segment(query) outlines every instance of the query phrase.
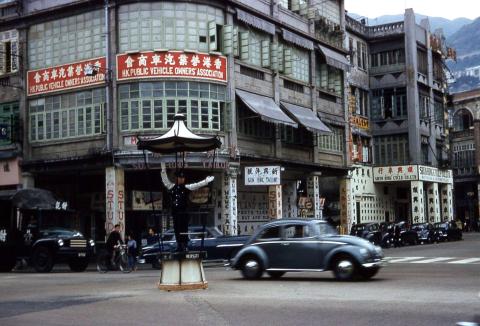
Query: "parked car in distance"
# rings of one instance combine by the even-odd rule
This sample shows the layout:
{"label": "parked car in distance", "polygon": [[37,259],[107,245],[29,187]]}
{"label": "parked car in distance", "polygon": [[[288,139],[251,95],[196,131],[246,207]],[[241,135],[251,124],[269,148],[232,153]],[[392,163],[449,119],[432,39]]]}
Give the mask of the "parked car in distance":
{"label": "parked car in distance", "polygon": [[451,222],[445,222],[435,223],[434,226],[435,231],[439,241],[451,241],[462,240],[462,232],[456,225],[454,221],[449,221]]}
{"label": "parked car in distance", "polygon": [[402,245],[407,245],[405,244],[411,245],[415,245],[419,243],[419,240],[417,232],[408,227],[408,224],[404,221],[402,221],[395,224],[395,227],[399,226],[400,230],[400,240]]}
{"label": "parked car in distance", "polygon": [[350,235],[353,235],[358,237],[363,238],[373,243],[373,244],[380,245],[382,240],[382,234],[380,230],[380,227],[378,223],[359,223],[361,224],[356,224],[352,226],[352,229]]}
{"label": "parked car in distance", "polygon": [[301,219],[280,219],[261,226],[257,231],[239,251],[231,261],[229,265],[234,269],[240,270],[245,279],[259,279],[265,271],[271,278],[279,278],[287,272],[320,271],[332,270],[337,280],[368,279],[376,275],[382,264],[383,253],[381,248],[363,239],[353,236],[340,236],[326,221]]}
{"label": "parked car in distance", "polygon": [[[216,227],[206,227],[202,249],[202,238],[203,226],[189,226],[190,239],[188,246],[188,251],[199,251],[203,249],[207,254],[206,260],[228,260],[233,257],[236,252],[240,249],[250,236],[226,236]],[[177,245],[173,229],[163,233],[162,241],[157,241],[146,246],[143,246],[138,258],[138,263],[152,264],[152,268],[161,268],[161,262],[159,259],[161,251],[161,247],[163,244],[163,252],[175,252]]]}
{"label": "parked car in distance", "polygon": [[426,243],[432,243],[436,241],[438,242],[438,238],[433,225],[430,223],[417,223],[412,225],[412,231],[413,229],[416,233],[417,231],[418,241],[423,244]]}

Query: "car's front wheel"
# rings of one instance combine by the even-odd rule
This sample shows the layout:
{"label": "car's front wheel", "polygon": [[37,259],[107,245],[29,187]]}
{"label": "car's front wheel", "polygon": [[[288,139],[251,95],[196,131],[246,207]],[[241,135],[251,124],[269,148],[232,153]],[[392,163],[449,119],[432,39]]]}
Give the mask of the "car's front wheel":
{"label": "car's front wheel", "polygon": [[33,253],[32,260],[33,266],[36,271],[42,273],[46,273],[51,271],[53,267],[53,257],[52,253],[48,248],[44,247],[41,246],[36,248]]}
{"label": "car's front wheel", "polygon": [[356,263],[353,258],[347,255],[343,255],[336,258],[333,264],[333,272],[337,280],[342,281],[349,281],[353,279],[356,275],[357,270]]}
{"label": "car's front wheel", "polygon": [[253,256],[248,256],[243,259],[241,267],[241,272],[244,278],[249,279],[257,279],[261,277],[263,273],[263,267],[260,261],[257,257]]}

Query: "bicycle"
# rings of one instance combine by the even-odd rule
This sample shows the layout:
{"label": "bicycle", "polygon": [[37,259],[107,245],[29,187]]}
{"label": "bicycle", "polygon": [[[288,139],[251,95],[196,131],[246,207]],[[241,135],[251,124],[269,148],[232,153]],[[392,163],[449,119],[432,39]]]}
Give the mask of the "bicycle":
{"label": "bicycle", "polygon": [[131,269],[128,267],[127,244],[119,244],[114,247],[114,255],[115,257],[112,265],[111,257],[107,250],[103,250],[97,257],[97,268],[98,272],[105,273],[109,271],[114,271],[119,270],[125,273],[130,273]]}

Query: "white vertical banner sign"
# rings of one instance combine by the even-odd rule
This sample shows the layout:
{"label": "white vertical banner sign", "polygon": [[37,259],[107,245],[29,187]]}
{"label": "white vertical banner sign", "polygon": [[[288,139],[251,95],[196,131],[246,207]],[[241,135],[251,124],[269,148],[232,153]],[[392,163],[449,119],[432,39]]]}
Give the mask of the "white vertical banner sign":
{"label": "white vertical banner sign", "polygon": [[105,225],[106,235],[108,236],[116,224],[120,224],[121,233],[123,240],[125,233],[125,207],[124,184],[124,169],[113,167],[107,167],[105,171],[106,189],[106,218]]}
{"label": "white vertical banner sign", "polygon": [[237,235],[238,231],[237,216],[237,183],[236,172],[231,172],[229,176],[229,206],[230,226],[228,232],[228,234],[233,235]]}
{"label": "white vertical banner sign", "polygon": [[312,193],[313,198],[314,210],[314,218],[317,219],[322,219],[323,217],[322,210],[323,208],[320,202],[319,178],[318,176],[313,176],[312,178],[311,176],[313,186]]}
{"label": "white vertical banner sign", "polygon": [[283,186],[279,185],[268,186],[268,207],[269,217],[272,219],[281,219],[282,217],[282,187]]}
{"label": "white vertical banner sign", "polygon": [[411,209],[412,219],[412,223],[425,223],[425,217],[424,206],[425,208],[424,199],[424,190],[422,181],[413,181],[410,183],[411,189],[411,199],[412,205]]}
{"label": "white vertical banner sign", "polygon": [[353,221],[352,211],[351,207],[352,203],[351,194],[352,193],[351,188],[351,178],[345,178],[340,181],[340,216],[341,228],[340,232],[343,234],[348,234]]}
{"label": "white vertical banner sign", "polygon": [[[449,221],[453,219],[453,206],[452,201],[453,203],[452,192],[452,185],[450,184],[445,184],[441,186],[442,209],[442,221]],[[480,192],[479,195],[480,197]]]}

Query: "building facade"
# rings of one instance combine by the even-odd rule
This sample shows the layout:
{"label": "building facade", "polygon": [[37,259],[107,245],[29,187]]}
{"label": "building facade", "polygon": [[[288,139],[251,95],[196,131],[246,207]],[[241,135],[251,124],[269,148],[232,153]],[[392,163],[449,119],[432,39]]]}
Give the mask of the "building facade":
{"label": "building facade", "polygon": [[[350,158],[347,154],[348,123],[345,72],[350,68],[343,40],[345,29],[344,5],[342,0],[311,1],[119,1],[73,1],[58,0],[54,1],[6,1],[0,18],[2,90],[0,100],[3,121],[0,147],[2,164],[9,177],[1,180],[5,190],[26,186],[50,189],[76,212],[72,225],[99,241],[118,223],[138,236],[149,228],[169,228],[169,197],[161,183],[160,166],[165,162],[171,179],[176,163],[186,169],[187,182],[194,182],[208,175],[216,176],[213,186],[190,195],[192,222],[217,226],[227,234],[251,233],[261,224],[274,218],[300,216],[321,218],[324,202],[338,201],[340,178],[347,175]],[[174,155],[157,155],[136,150],[137,136],[159,136],[172,125],[175,113],[185,113],[188,127],[197,134],[216,135],[222,140],[222,148],[212,153],[188,153],[178,161]]]}
{"label": "building facade", "polygon": [[472,228],[474,228],[479,218],[479,173],[480,155],[476,149],[480,147],[480,89],[452,94],[449,107],[450,126],[451,158],[455,188],[454,199],[455,216],[464,223],[470,222]]}
{"label": "building facade", "polygon": [[345,44],[348,48],[352,67],[348,75],[350,128],[349,147],[354,167],[343,181],[341,191],[343,224],[349,226],[353,223],[406,221],[410,223],[437,222],[453,219],[452,188],[452,172],[447,168],[448,150],[446,107],[446,80],[443,71],[443,63],[446,57],[447,49],[440,31],[431,32],[427,19],[416,25],[413,9],[406,9],[404,21],[376,26],[368,26],[347,16]]}

